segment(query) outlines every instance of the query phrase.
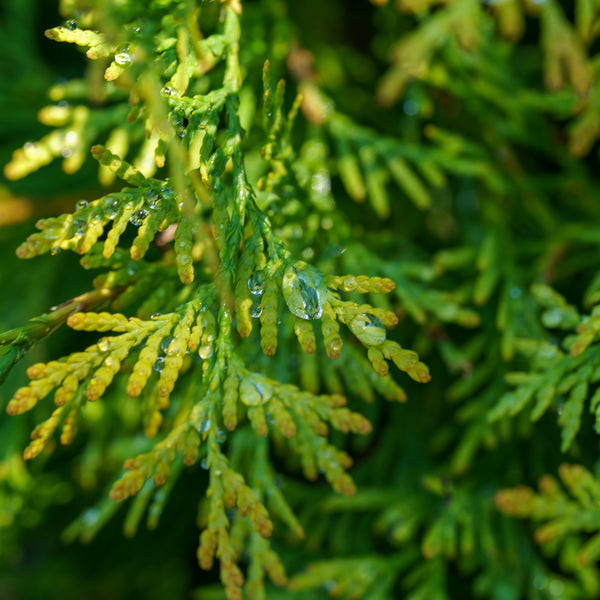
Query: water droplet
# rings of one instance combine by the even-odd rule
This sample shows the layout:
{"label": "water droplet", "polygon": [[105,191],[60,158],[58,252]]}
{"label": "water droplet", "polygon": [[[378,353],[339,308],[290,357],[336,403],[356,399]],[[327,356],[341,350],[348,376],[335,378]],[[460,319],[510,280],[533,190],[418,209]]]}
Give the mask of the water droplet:
{"label": "water droplet", "polygon": [[266,403],[269,399],[270,395],[263,385],[250,376],[248,376],[241,381],[240,388],[240,400],[247,406],[257,406]]}
{"label": "water droplet", "polygon": [[89,203],[88,202],[87,200],[83,199],[76,203],[75,208],[76,211],[81,210],[87,207]]}
{"label": "water droplet", "polygon": [[87,223],[85,219],[76,219],[72,221],[71,230],[75,236],[83,236],[87,227]]}
{"label": "water droplet", "polygon": [[314,251],[312,247],[306,247],[302,252],[302,254],[303,258],[308,259],[309,259],[313,258],[314,254]]}
{"label": "water droplet", "polygon": [[126,66],[130,64],[133,59],[132,55],[129,51],[129,47],[130,46],[126,45],[121,47],[115,55],[114,58],[115,63],[121,66]]}
{"label": "water droplet", "polygon": [[209,470],[210,464],[208,457],[204,457],[200,463],[201,468],[205,470]]}
{"label": "water droplet", "polygon": [[409,99],[404,102],[403,106],[403,110],[406,115],[410,116],[414,116],[418,114],[419,110],[419,104],[415,100]]}
{"label": "water droplet", "polygon": [[163,96],[167,96],[168,97],[176,95],[176,91],[171,85],[167,84],[162,88],[161,93]]}
{"label": "water droplet", "polygon": [[138,227],[142,225],[146,217],[149,215],[149,211],[143,208],[136,211],[131,215],[130,220],[131,224]]}
{"label": "water droplet", "polygon": [[91,526],[95,525],[98,521],[100,517],[100,512],[97,508],[92,508],[87,510],[82,514],[81,519],[82,523],[86,526]]}
{"label": "water droplet", "polygon": [[261,303],[253,303],[251,307],[250,312],[251,317],[255,318],[259,318],[261,315],[263,310],[260,304]]}
{"label": "water droplet", "polygon": [[510,298],[515,299],[520,299],[522,295],[522,289],[516,286],[514,287],[513,287],[509,290],[509,294]]}
{"label": "water droplet", "polygon": [[56,255],[62,251],[62,248],[58,247],[53,247],[50,252],[52,256]]}
{"label": "water droplet", "polygon": [[155,313],[154,313],[150,316],[150,320],[155,320],[162,315],[160,314],[162,313],[157,312]]}
{"label": "water droplet", "polygon": [[65,22],[65,26],[68,30],[72,31],[76,29],[77,29],[78,25],[76,20],[72,19]]}
{"label": "water droplet", "polygon": [[314,267],[302,261],[287,265],[284,274],[282,284],[282,292],[288,308],[292,314],[303,319],[319,319],[323,312],[323,305],[327,298],[327,293],[322,274]]}
{"label": "water droplet", "polygon": [[251,274],[248,280],[248,288],[251,294],[255,295],[259,295],[263,293],[265,282],[265,276],[263,270],[257,270]]}
{"label": "water droplet", "polygon": [[202,420],[198,428],[198,432],[201,434],[207,434],[211,426],[211,418],[205,415]]}
{"label": "water droplet", "polygon": [[209,343],[205,344],[199,348],[198,353],[201,359],[206,360],[212,356],[213,354],[213,348],[212,343]]}
{"label": "water droplet", "polygon": [[559,308],[555,308],[544,312],[541,317],[542,322],[546,327],[553,328],[559,326],[562,320],[563,315],[563,311]]}
{"label": "water droplet", "polygon": [[147,207],[147,208],[152,210],[157,208],[161,203],[161,199],[159,194],[155,193],[150,193],[146,198],[145,203]]}
{"label": "water droplet", "polygon": [[165,353],[166,353],[169,346],[174,339],[174,337],[170,336],[166,336],[161,342],[160,347],[161,351]]}
{"label": "water droplet", "polygon": [[103,207],[106,217],[111,220],[115,218],[118,215],[119,201],[108,195],[103,202]]}
{"label": "water droplet", "polygon": [[153,368],[156,372],[161,373],[164,367],[165,359],[164,357],[160,356],[158,356],[153,366]]}
{"label": "water droplet", "polygon": [[106,352],[109,350],[110,346],[110,342],[109,338],[104,337],[99,340],[97,344],[98,348],[101,352]]}
{"label": "water droplet", "polygon": [[386,330],[384,325],[378,317],[370,314],[360,314],[349,322],[349,327],[353,334],[364,344],[370,346],[374,346],[382,344],[386,338]]}

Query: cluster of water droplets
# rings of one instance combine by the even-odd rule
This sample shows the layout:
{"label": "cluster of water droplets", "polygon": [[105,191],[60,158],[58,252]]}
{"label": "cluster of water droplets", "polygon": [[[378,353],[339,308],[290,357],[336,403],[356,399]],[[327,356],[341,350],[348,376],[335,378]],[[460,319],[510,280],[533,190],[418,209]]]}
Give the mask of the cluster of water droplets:
{"label": "cluster of water droplets", "polygon": [[319,319],[323,313],[323,306],[327,299],[327,291],[322,274],[318,269],[302,261],[288,264],[284,272],[282,284],[282,292],[288,308],[293,315],[306,320]]}
{"label": "cluster of water droplets", "polygon": [[247,283],[250,293],[255,297],[252,305],[250,309],[250,315],[254,318],[259,318],[262,313],[262,307],[260,301],[264,288],[266,279],[263,270],[254,271],[249,278]]}

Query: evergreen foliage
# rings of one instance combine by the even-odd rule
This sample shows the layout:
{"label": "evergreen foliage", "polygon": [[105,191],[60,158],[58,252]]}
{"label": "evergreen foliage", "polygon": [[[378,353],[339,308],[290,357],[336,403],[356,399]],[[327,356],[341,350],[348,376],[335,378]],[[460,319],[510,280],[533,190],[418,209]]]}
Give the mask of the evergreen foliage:
{"label": "evergreen foliage", "polygon": [[600,126],[597,42],[600,6],[596,0],[354,0],[287,2],[283,0],[62,0],[46,34],[50,62],[37,51],[36,20],[43,3],[27,0],[2,6],[0,117],[5,178],[0,193],[3,289],[0,348],[0,539],[0,597],[38,598],[39,592],[69,598],[317,598],[439,600],[483,597],[495,600],[597,598],[600,594],[600,490],[597,434],[600,430],[600,301],[597,148]]}

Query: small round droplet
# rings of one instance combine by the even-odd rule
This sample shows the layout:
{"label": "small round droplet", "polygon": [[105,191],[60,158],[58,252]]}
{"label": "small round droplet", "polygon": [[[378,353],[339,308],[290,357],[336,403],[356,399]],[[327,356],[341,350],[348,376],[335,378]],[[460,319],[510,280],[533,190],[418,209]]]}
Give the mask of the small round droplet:
{"label": "small round droplet", "polygon": [[114,58],[115,63],[120,66],[126,66],[130,64],[133,59],[132,55],[129,50],[129,46],[126,45],[121,47],[115,55]]}
{"label": "small round droplet", "polygon": [[369,314],[360,314],[349,322],[349,327],[353,334],[364,344],[368,346],[374,346],[382,344],[386,338],[386,330],[382,321],[376,316]]}
{"label": "small round droplet", "polygon": [[252,273],[248,280],[248,288],[251,294],[255,295],[259,295],[263,293],[265,282],[265,276],[263,270],[259,270]]}
{"label": "small round droplet", "polygon": [[83,199],[79,201],[78,201],[75,206],[76,211],[81,210],[87,207],[89,203],[88,202],[87,200]]}
{"label": "small round droplet", "polygon": [[163,368],[164,368],[165,358],[161,356],[158,356],[153,366],[153,369],[158,373],[162,372]]}
{"label": "small round droplet", "polygon": [[257,382],[253,377],[245,377],[240,384],[240,400],[247,406],[256,406],[264,404],[269,400],[270,395],[261,383]]}
{"label": "small round droplet", "polygon": [[291,313],[300,318],[308,320],[321,318],[323,311],[323,306],[327,298],[327,291],[322,274],[314,267],[302,261],[288,264],[284,272],[282,284],[282,294]]}
{"label": "small round droplet", "polygon": [[302,254],[303,258],[308,259],[310,259],[314,257],[314,249],[311,247],[306,247],[302,252]]}
{"label": "small round droplet", "polygon": [[85,511],[81,517],[81,520],[84,525],[89,527],[96,524],[100,518],[101,514],[99,509],[92,508]]}
{"label": "small round droplet", "polygon": [[164,96],[170,97],[176,95],[176,91],[171,85],[167,84],[161,90],[161,94]]}
{"label": "small round droplet", "polygon": [[261,303],[253,303],[250,309],[250,313],[251,317],[255,318],[259,318],[261,315],[263,310],[260,304]]}
{"label": "small round droplet", "polygon": [[73,19],[65,22],[65,26],[68,30],[73,31],[78,28],[77,21]]}
{"label": "small round droplet", "polygon": [[131,215],[130,220],[131,224],[138,227],[142,225],[149,213],[150,212],[146,209],[143,208],[136,211]]}
{"label": "small round droplet", "polygon": [[101,352],[106,352],[109,350],[110,346],[110,342],[108,338],[104,337],[99,340],[97,344],[98,348]]}
{"label": "small round droplet", "polygon": [[102,204],[103,209],[106,217],[111,220],[117,216],[119,207],[119,202],[114,198],[110,196],[106,196]]}

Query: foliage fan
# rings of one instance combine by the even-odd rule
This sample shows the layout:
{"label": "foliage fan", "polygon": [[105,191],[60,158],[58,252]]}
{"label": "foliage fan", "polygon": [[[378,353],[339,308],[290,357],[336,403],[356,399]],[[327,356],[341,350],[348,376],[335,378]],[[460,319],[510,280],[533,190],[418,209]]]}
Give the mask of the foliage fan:
{"label": "foliage fan", "polygon": [[[292,2],[281,0],[60,0],[63,24],[49,29],[45,37],[85,56],[85,73],[49,86],[50,104],[37,112],[44,132],[12,153],[0,193],[1,232],[23,233],[17,224],[34,214],[41,217],[15,253],[41,281],[0,339],[0,371],[7,416],[0,423],[0,492],[0,566],[15,560],[19,531],[71,493],[73,480],[96,501],[64,530],[64,540],[90,542],[124,506],[123,531],[133,537],[145,517],[149,529],[164,528],[190,480],[200,533],[196,561],[205,572],[197,597],[410,599],[491,598],[495,600],[595,598],[600,595],[597,434],[600,429],[600,333],[596,144],[600,134],[597,34],[600,30],[600,4],[594,0],[431,0]],[[60,188],[61,170],[86,191],[45,206],[20,195],[20,184],[52,172],[48,185]],[[27,49],[12,59],[10,76],[0,78],[0,106],[14,111],[24,73],[40,68],[39,94],[49,79]],[[73,271],[73,297],[50,309],[44,284],[53,266],[75,256],[81,268]],[[35,0],[5,8],[8,26],[0,25],[7,46],[26,47],[15,24],[34,11]],[[36,422],[27,447],[11,435],[30,417]],[[46,463],[73,470],[62,484]],[[17,272],[8,259],[0,271],[7,278]],[[517,518],[542,523],[531,532]]]}

